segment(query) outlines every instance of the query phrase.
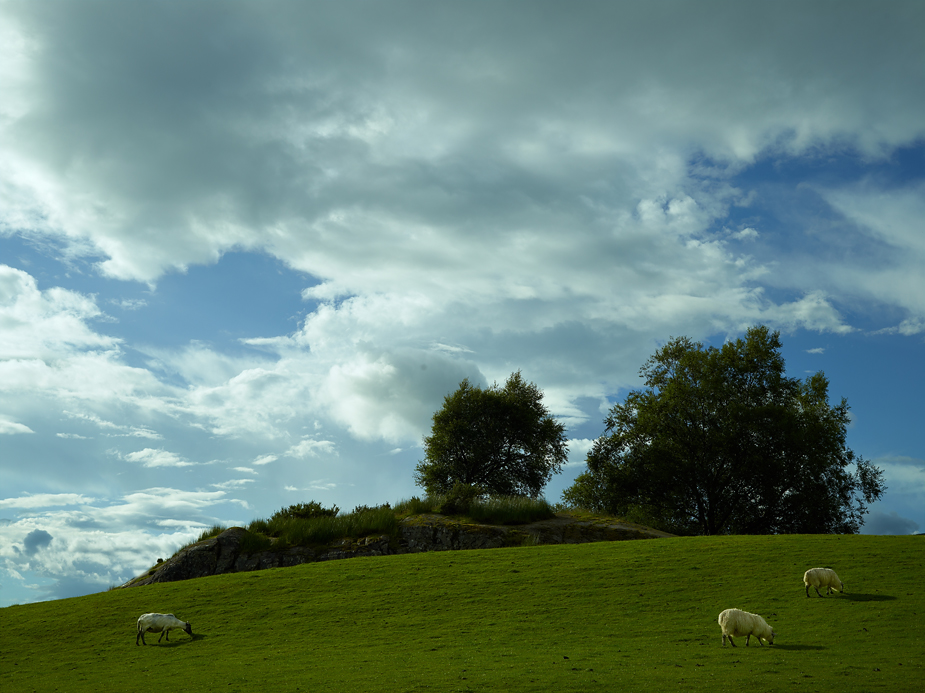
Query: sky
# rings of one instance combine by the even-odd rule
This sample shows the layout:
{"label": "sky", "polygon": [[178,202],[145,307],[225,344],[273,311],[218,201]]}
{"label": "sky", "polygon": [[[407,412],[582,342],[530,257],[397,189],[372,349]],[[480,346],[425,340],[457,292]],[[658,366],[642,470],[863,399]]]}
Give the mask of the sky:
{"label": "sky", "polygon": [[925,4],[918,2],[541,2],[161,2],[0,0],[0,606],[82,595],[122,584],[214,525],[246,524],[291,504],[314,500],[342,511],[420,496],[412,477],[435,411],[464,378],[486,386],[518,371],[544,391],[544,402],[569,431],[569,464],[544,490],[551,503],[573,482],[609,408],[642,384],[639,368],[669,338],[683,336],[716,347],[760,323],[780,332],[789,376],[826,373],[832,404],[847,398],[852,414],[847,445],[883,470],[888,490],[866,517],[865,534],[925,532],[925,436],[921,423],[925,356]]}

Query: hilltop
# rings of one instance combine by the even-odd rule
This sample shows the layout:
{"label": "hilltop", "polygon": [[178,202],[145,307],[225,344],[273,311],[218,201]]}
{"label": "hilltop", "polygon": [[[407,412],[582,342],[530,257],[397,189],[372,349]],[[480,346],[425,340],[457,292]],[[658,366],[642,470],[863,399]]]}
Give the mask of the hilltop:
{"label": "hilltop", "polygon": [[362,557],[394,555],[435,551],[488,549],[528,545],[572,544],[672,537],[668,533],[615,519],[584,514],[560,513],[551,518],[514,526],[484,524],[457,517],[447,517],[433,512],[403,518],[393,535],[377,534],[354,538],[342,538],[328,545],[270,547],[249,550],[250,533],[244,527],[232,527],[213,537],[205,539],[183,549],[170,559],[160,562],[144,574],[126,583],[124,588],[232,573],[300,565],[306,563]]}
{"label": "hilltop", "polygon": [[[72,693],[103,693],[173,685],[191,693],[210,691],[277,693],[477,691],[586,693],[590,691],[703,692],[754,690],[762,693],[916,691],[925,677],[925,598],[919,588],[925,557],[924,538],[851,535],[784,535],[662,538],[656,541],[626,541],[420,553],[324,562],[109,591],[83,597],[0,609],[3,644],[0,689],[7,693],[60,690]],[[761,614],[778,633],[773,646],[723,647],[716,615],[731,606]],[[135,619],[149,611],[172,613],[192,623],[193,637],[177,632],[158,645],[135,646]],[[845,583],[846,593],[822,598],[804,596],[802,572],[817,565],[832,565]]]}

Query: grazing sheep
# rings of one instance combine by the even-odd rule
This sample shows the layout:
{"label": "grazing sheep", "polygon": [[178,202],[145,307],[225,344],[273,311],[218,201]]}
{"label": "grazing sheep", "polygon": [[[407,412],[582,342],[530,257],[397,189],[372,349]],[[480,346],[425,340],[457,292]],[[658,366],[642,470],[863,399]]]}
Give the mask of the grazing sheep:
{"label": "grazing sheep", "polygon": [[159,637],[158,642],[166,636],[169,643],[169,631],[172,629],[180,629],[192,636],[191,624],[180,620],[171,614],[147,613],[140,616],[137,621],[137,626],[136,645],[138,645],[140,638],[142,646],[146,644],[144,636],[145,632],[160,632],[161,636]]}
{"label": "grazing sheep", "polygon": [[746,646],[748,646],[751,635],[755,635],[759,642],[763,646],[762,639],[767,640],[769,644],[773,644],[775,634],[773,630],[761,616],[733,608],[725,610],[719,614],[718,621],[723,633],[723,647],[726,643],[726,638],[735,647],[733,636],[746,636]]}
{"label": "grazing sheep", "polygon": [[806,596],[809,597],[809,590],[810,586],[814,587],[818,596],[822,596],[819,592],[819,587],[827,587],[827,594],[831,594],[833,589],[844,594],[844,586],[842,582],[831,568],[814,568],[806,571],[803,579],[806,591]]}

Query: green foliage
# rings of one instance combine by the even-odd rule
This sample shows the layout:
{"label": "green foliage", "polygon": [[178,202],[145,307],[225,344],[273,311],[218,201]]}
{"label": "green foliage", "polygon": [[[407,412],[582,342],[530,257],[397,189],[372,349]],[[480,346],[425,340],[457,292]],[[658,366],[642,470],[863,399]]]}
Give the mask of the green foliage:
{"label": "green foliage", "polygon": [[223,532],[228,528],[222,525],[216,524],[209,528],[202,531],[199,536],[194,543],[197,543],[204,540],[217,536]]}
{"label": "green foliage", "polygon": [[390,503],[386,503],[379,506],[370,507],[366,505],[360,505],[356,506],[352,512],[353,514],[357,514],[374,510],[383,509],[390,509]]}
{"label": "green foliage", "polygon": [[396,503],[394,510],[397,516],[419,515],[429,513],[435,513],[440,506],[440,499],[432,496],[426,496],[424,499],[414,496],[408,499]]}
{"label": "green foliage", "polygon": [[[149,688],[162,684],[165,672],[186,691],[336,692],[449,691],[625,691],[710,693],[747,690],[767,692],[818,691],[857,693],[918,690],[925,675],[925,637],[920,626],[925,607],[925,592],[917,589],[925,559],[925,537],[797,536],[702,537],[435,553],[336,561],[103,592],[89,596],[0,609],[0,628],[4,634],[0,689],[6,693],[59,690],[74,693],[122,692],[130,681]],[[775,646],[723,647],[716,617],[721,610],[734,606],[761,614],[778,633]],[[134,619],[152,609],[172,612],[191,623],[195,637],[173,632],[168,642],[135,647]],[[802,572],[817,565],[833,565],[846,584],[846,595],[805,598]],[[79,634],[64,634],[49,645],[50,624],[93,624]]]}
{"label": "green foliage", "polygon": [[[291,506],[275,513],[269,520],[256,519],[247,526],[248,533],[257,536],[271,537],[278,540],[274,546],[281,549],[289,546],[324,545],[338,539],[349,538],[358,538],[374,534],[395,534],[398,528],[398,520],[395,513],[388,504],[372,508],[360,506],[351,513],[340,515],[337,508],[317,510],[321,507],[315,502],[298,506]],[[307,511],[297,511],[311,506],[315,506]],[[266,538],[266,548],[271,542]]]}
{"label": "green foliage", "polygon": [[468,513],[472,504],[484,495],[484,490],[477,486],[460,482],[458,482],[443,496],[440,508],[441,514],[448,515],[463,515]]}
{"label": "green foliage", "polygon": [[449,493],[457,483],[479,487],[492,494],[537,496],[554,473],[559,473],[567,457],[565,427],[554,420],[542,402],[543,394],[535,384],[524,381],[520,372],[515,372],[501,388],[497,383],[485,390],[464,380],[456,391],[445,398],[443,407],[434,414],[431,435],[424,438],[425,459],[416,466],[415,482],[432,495]]}
{"label": "green foliage", "polygon": [[630,391],[623,404],[615,405],[605,420],[606,429],[587,455],[588,468],[563,495],[565,504],[612,513],[677,534],[770,533],[857,533],[870,503],[880,498],[884,490],[881,470],[856,455],[845,445],[849,408],[845,399],[833,406],[828,403],[828,382],[821,371],[803,381],[785,376],[779,333],[755,326],[741,339],[708,350],[684,337],[670,340],[640,369],[647,389]]}
{"label": "green foliage", "polygon": [[467,513],[472,520],[483,524],[510,525],[524,524],[553,518],[555,514],[554,508],[544,499],[537,499],[520,496],[499,497],[495,496],[490,496],[471,503]]}
{"label": "green foliage", "polygon": [[244,554],[257,553],[268,550],[271,546],[271,539],[264,534],[256,533],[249,530],[241,537],[240,549]]}
{"label": "green foliage", "polygon": [[331,508],[325,508],[318,502],[313,500],[308,503],[304,503],[291,505],[276,512],[271,518],[271,520],[303,519],[308,519],[328,517],[336,517],[340,509],[336,505]]}
{"label": "green foliage", "polygon": [[254,520],[245,528],[250,532],[269,536],[271,534],[270,529],[270,524],[268,520],[259,518]]}

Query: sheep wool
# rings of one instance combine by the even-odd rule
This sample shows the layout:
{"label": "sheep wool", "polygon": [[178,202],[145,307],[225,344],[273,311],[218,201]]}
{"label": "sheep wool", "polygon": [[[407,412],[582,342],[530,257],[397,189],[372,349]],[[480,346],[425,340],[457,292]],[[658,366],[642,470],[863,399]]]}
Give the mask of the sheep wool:
{"label": "sheep wool", "polygon": [[725,646],[727,638],[734,648],[733,637],[746,636],[746,646],[748,646],[751,635],[755,635],[759,642],[763,646],[762,640],[767,640],[769,644],[773,644],[775,635],[774,631],[761,616],[734,608],[725,610],[719,614],[718,621],[723,633],[723,646]]}
{"label": "sheep wool", "polygon": [[832,594],[832,589],[842,593],[845,592],[843,584],[833,569],[820,567],[807,570],[804,574],[803,580],[805,585],[806,595],[808,598],[810,585],[815,589],[818,596],[822,596],[819,591],[820,586],[827,588],[826,594]]}
{"label": "sheep wool", "polygon": [[137,621],[136,645],[138,645],[140,640],[142,645],[146,644],[144,636],[146,632],[157,633],[161,633],[158,642],[166,636],[167,642],[169,642],[169,631],[173,629],[178,629],[182,630],[192,637],[191,623],[182,621],[171,614],[147,613],[140,616]]}

